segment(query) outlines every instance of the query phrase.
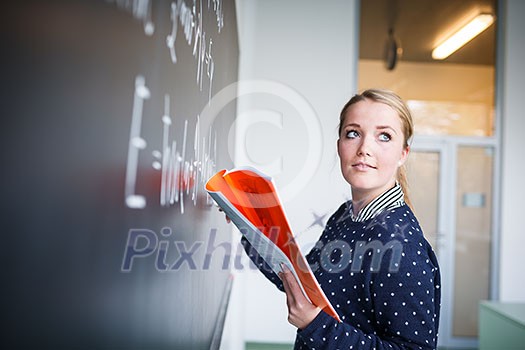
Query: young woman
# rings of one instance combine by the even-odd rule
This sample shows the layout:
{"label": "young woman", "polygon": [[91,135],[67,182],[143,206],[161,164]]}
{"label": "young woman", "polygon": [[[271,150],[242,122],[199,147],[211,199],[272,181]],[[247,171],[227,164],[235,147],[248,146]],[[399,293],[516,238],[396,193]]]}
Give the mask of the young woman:
{"label": "young woman", "polygon": [[413,124],[409,110],[400,97],[390,91],[370,89],[352,97],[341,111],[337,146],[343,177],[351,186],[352,200],[345,203],[331,216],[319,240],[307,257],[314,273],[325,293],[343,321],[338,322],[308,301],[291,272],[285,269],[277,277],[244,239],[245,249],[264,274],[286,293],[290,323],[298,328],[294,349],[436,349],[440,304],[440,276],[436,256],[423,235],[421,228],[408,203],[404,165],[409,152],[409,141],[413,133]]}

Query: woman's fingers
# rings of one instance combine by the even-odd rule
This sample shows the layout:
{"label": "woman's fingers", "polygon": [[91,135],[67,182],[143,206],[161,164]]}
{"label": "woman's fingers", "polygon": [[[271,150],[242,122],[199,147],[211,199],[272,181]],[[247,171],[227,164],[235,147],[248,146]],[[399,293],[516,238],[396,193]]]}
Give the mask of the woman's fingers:
{"label": "woman's fingers", "polygon": [[301,297],[306,300],[300,287],[295,277],[289,268],[284,264],[282,264],[281,267],[283,271],[279,274],[283,283],[286,293],[292,297],[294,301]]}
{"label": "woman's fingers", "polygon": [[283,271],[279,273],[279,277],[281,278],[283,285],[287,298],[286,300],[289,311],[292,305],[295,304],[295,295],[290,285],[290,276],[295,279],[291,271],[287,270],[287,271],[283,268],[282,267]]}
{"label": "woman's fingers", "polygon": [[304,295],[300,286],[292,272],[284,265],[281,265],[283,271],[279,273],[279,275],[283,283],[287,299],[288,315],[288,322],[300,329],[302,329],[308,325],[317,315],[320,311],[320,309],[313,305]]}

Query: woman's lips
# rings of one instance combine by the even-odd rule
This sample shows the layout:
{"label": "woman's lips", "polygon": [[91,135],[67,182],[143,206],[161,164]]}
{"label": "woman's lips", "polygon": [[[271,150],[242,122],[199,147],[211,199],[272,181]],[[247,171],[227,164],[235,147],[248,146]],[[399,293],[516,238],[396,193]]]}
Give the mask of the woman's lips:
{"label": "woman's lips", "polygon": [[361,171],[365,171],[371,169],[375,169],[377,168],[373,166],[364,162],[358,162],[356,163],[355,163],[351,166],[354,168]]}

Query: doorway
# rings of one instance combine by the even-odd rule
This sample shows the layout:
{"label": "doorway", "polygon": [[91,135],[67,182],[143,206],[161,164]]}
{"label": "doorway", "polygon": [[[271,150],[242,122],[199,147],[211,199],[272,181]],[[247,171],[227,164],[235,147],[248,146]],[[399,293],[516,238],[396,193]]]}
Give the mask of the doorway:
{"label": "doorway", "polygon": [[440,346],[464,348],[477,346],[478,324],[478,304],[480,300],[487,300],[491,298],[495,286],[491,283],[493,218],[493,175],[495,151],[494,142],[453,138],[443,138],[436,143],[436,140],[415,138],[407,164],[407,173],[410,186],[409,195],[426,237],[434,249],[440,263],[442,279],[442,303],[440,329]]}

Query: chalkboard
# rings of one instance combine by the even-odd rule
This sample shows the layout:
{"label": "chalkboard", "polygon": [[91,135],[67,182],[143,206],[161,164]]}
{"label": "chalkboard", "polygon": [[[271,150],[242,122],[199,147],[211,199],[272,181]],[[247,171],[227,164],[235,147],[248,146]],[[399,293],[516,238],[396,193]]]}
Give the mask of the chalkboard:
{"label": "chalkboard", "polygon": [[232,246],[227,224],[205,193],[203,185],[207,176],[232,164],[227,142],[236,111],[234,102],[225,104],[212,120],[203,120],[201,113],[208,106],[216,93],[237,80],[238,48],[234,0],[123,1],[67,0],[63,1],[9,1],[2,6],[1,33],[2,102],[1,106],[2,226],[2,342],[5,348],[130,349],[208,349],[217,347],[231,281],[227,257]]}

